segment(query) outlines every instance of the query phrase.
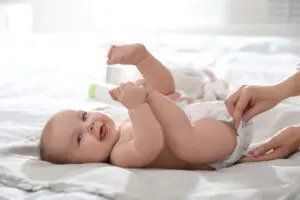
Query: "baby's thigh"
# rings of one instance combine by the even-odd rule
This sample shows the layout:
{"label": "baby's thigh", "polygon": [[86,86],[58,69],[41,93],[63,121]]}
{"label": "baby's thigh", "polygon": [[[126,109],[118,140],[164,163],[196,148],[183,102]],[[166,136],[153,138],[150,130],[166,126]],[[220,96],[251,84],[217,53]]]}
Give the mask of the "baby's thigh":
{"label": "baby's thigh", "polygon": [[225,159],[233,152],[236,146],[236,130],[229,124],[225,122],[213,119],[205,118],[199,120],[195,122],[193,127],[195,134],[199,137],[196,137],[198,141],[197,141],[202,147],[202,152],[194,152],[199,154],[200,153],[205,155],[210,162],[213,162]]}

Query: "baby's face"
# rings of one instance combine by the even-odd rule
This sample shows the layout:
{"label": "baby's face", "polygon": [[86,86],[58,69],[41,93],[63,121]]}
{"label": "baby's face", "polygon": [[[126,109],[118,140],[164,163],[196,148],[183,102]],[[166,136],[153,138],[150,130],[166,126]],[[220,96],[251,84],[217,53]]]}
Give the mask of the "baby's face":
{"label": "baby's face", "polygon": [[44,151],[50,151],[51,156],[58,156],[62,159],[66,159],[70,162],[74,163],[95,162],[103,162],[107,160],[114,146],[118,139],[119,135],[114,123],[110,117],[104,114],[97,112],[90,112],[70,110],[65,110],[55,115],[51,120],[49,128],[52,131],[44,131],[45,136],[43,140]]}

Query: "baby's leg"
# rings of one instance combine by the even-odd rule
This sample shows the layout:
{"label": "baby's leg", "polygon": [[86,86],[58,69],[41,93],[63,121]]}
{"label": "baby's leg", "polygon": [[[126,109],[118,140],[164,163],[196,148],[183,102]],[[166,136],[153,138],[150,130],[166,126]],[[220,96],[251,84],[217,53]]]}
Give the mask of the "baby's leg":
{"label": "baby's leg", "polygon": [[160,123],[163,129],[166,141],[171,151],[180,159],[189,163],[196,164],[206,163],[207,164],[222,160],[232,153],[236,145],[236,136],[235,132],[228,124],[212,119],[202,119],[197,121],[193,126],[187,116],[174,102],[162,95],[154,91],[148,96],[148,102],[154,114]]}
{"label": "baby's leg", "polygon": [[107,64],[118,64],[131,65],[135,65],[146,81],[150,85],[156,90],[161,93],[165,95],[172,94],[175,90],[175,84],[172,76],[169,70],[147,50],[144,45],[140,44],[130,44],[128,45],[112,46],[108,53],[107,58],[108,56]]}
{"label": "baby's leg", "polygon": [[107,63],[110,64],[117,64],[130,65],[134,65],[136,66],[142,63],[149,55],[149,53],[144,46],[145,45],[137,44],[127,44],[129,45],[124,45],[116,46],[118,45],[113,45],[108,52],[107,59],[108,57]]}
{"label": "baby's leg", "polygon": [[226,159],[230,155],[231,155],[234,150],[236,146],[236,136],[237,138],[236,130],[229,124],[225,122],[213,119],[200,119],[194,124],[193,129],[193,134],[187,135],[182,135],[182,137],[192,137],[191,141],[194,143],[188,144],[182,144],[183,152],[182,158],[191,163],[196,163],[203,162],[208,164],[212,163]]}

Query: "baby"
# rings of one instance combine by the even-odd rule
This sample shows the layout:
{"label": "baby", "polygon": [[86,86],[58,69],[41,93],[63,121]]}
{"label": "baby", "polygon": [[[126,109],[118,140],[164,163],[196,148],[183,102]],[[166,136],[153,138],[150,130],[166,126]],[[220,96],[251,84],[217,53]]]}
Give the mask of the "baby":
{"label": "baby", "polygon": [[145,80],[124,83],[108,92],[113,100],[118,101],[128,110],[129,119],[123,121],[118,125],[105,113],[70,110],[64,110],[54,115],[45,125],[40,142],[40,155],[42,160],[60,164],[71,163],[105,162],[122,167],[135,168],[197,169],[210,170],[217,169],[235,164],[246,151],[250,142],[251,124],[247,124],[237,130],[233,128],[230,117],[223,102],[194,102],[189,98],[183,98],[179,93],[175,92],[175,86],[173,78],[169,70],[148,52],[142,44],[130,44],[132,45],[112,46],[108,53],[107,64],[114,64],[135,65]]}

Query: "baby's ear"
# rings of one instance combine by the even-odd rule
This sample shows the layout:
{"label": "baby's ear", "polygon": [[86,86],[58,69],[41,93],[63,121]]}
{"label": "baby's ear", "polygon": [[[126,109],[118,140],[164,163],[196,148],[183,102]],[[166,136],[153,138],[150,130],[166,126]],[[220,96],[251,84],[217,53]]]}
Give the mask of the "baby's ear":
{"label": "baby's ear", "polygon": [[118,88],[114,88],[110,90],[109,89],[109,93],[112,99],[116,101],[118,101],[120,97],[120,95],[121,93],[119,88],[117,87]]}

